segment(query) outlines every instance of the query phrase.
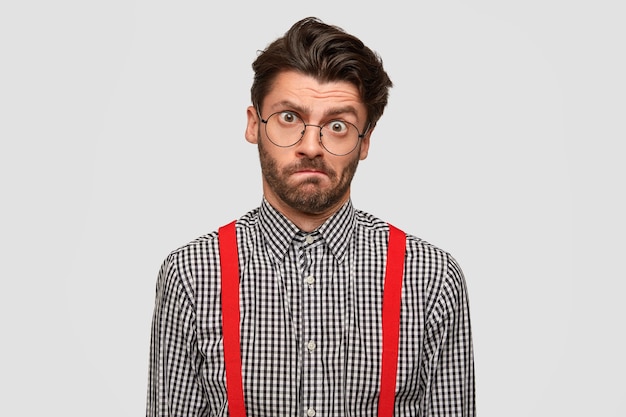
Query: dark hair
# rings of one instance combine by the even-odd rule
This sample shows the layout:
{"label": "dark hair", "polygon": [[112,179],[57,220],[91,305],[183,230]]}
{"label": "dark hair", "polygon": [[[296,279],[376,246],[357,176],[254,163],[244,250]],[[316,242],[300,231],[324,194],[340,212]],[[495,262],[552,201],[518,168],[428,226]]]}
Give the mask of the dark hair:
{"label": "dark hair", "polygon": [[287,70],[294,70],[303,74],[312,76],[322,82],[335,81],[346,81],[356,86],[368,112],[368,121],[371,127],[375,126],[387,105],[389,90],[392,86],[392,82],[383,68],[382,59],[359,39],[336,26],[326,24],[314,16],[301,20],[293,25],[282,37],[277,39],[261,52],[252,65],[254,72],[254,80],[251,90],[252,104],[259,109],[278,74]]}

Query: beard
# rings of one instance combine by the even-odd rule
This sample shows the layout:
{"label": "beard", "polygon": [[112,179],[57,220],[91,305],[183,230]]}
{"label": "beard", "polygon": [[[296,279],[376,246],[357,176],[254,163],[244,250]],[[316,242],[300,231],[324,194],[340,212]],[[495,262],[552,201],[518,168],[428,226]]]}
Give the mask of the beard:
{"label": "beard", "polygon": [[[305,158],[280,170],[276,160],[270,156],[263,144],[263,140],[258,140],[258,148],[261,168],[264,179],[272,190],[281,200],[294,209],[309,214],[319,214],[335,206],[347,193],[357,168],[359,160],[359,153],[357,148],[353,158],[341,173],[338,173],[327,166],[321,158],[310,159]],[[328,177],[331,183],[330,187],[324,190],[320,186],[320,178],[309,178],[295,185],[288,185],[288,179],[292,174],[303,169],[312,169],[324,172]]]}

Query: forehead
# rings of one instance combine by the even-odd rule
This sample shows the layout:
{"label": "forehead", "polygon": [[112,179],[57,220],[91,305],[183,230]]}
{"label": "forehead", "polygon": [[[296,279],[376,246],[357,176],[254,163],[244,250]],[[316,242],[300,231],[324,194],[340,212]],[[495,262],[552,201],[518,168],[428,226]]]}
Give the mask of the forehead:
{"label": "forehead", "polygon": [[357,117],[362,117],[366,111],[358,90],[354,84],[344,81],[321,82],[314,77],[293,71],[286,71],[278,74],[264,101],[264,107],[271,111],[281,110],[287,103],[296,106],[306,113],[325,112],[331,112],[335,109],[343,108],[355,113]]}

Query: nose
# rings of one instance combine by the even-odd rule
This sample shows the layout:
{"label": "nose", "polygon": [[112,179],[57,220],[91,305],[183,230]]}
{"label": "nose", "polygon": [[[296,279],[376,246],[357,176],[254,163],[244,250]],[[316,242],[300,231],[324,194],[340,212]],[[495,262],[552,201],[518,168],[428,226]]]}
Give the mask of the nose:
{"label": "nose", "polygon": [[301,139],[297,145],[297,153],[312,159],[323,154],[324,150],[321,141],[321,130],[320,126],[310,124],[306,124],[304,132]]}

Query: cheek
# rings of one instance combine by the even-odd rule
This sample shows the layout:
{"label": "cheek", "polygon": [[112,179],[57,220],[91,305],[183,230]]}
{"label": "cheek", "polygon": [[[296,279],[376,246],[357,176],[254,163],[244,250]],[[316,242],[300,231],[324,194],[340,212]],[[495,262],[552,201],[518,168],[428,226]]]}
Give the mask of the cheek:
{"label": "cheek", "polygon": [[280,148],[277,148],[270,143],[268,146],[267,140],[261,137],[259,138],[258,144],[258,148],[261,161],[265,166],[269,167],[274,170],[278,170],[282,169],[285,164],[287,157],[283,155]]}
{"label": "cheek", "polygon": [[355,154],[353,157],[347,160],[344,160],[337,164],[329,164],[329,165],[337,175],[340,179],[340,181],[349,181],[354,174],[358,165],[359,161],[359,154]]}

